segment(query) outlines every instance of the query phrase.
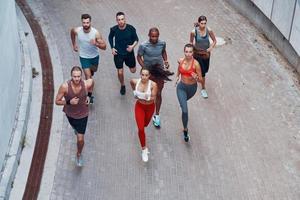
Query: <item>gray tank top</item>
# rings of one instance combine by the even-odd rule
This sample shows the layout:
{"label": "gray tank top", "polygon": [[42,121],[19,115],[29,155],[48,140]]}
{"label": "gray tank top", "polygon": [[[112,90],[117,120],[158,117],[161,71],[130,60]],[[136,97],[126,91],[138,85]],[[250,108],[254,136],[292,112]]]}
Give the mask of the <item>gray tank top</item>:
{"label": "gray tank top", "polygon": [[205,36],[201,36],[200,34],[200,30],[197,28],[195,28],[195,47],[198,49],[207,50],[210,46],[209,36],[209,32],[207,28],[206,27],[206,32]]}
{"label": "gray tank top", "polygon": [[85,33],[83,30],[83,27],[79,27],[78,36],[79,52],[79,56],[83,58],[94,58],[99,55],[99,53],[98,49],[95,45],[91,45],[90,42],[91,39],[95,39],[96,37],[96,32],[97,32],[95,28],[91,27],[91,29],[89,33]]}

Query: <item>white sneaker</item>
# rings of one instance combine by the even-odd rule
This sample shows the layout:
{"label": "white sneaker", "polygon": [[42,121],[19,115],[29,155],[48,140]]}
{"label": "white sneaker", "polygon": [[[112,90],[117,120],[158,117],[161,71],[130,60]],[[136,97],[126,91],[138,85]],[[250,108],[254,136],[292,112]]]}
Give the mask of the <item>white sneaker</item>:
{"label": "white sneaker", "polygon": [[148,148],[146,148],[142,150],[142,159],[144,162],[148,162],[148,155],[150,152],[149,153]]}
{"label": "white sneaker", "polygon": [[81,154],[78,158],[77,154],[75,160],[76,158],[76,165],[79,167],[83,167],[84,162],[83,164],[83,158]]}
{"label": "white sneaker", "polygon": [[201,92],[200,92],[202,97],[204,98],[208,98],[208,95],[206,90],[204,89],[202,89]]}

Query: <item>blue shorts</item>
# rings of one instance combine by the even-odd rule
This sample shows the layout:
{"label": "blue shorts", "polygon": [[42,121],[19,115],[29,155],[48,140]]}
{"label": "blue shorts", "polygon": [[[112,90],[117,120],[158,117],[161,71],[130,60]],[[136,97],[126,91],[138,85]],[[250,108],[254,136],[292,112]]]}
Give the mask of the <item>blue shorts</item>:
{"label": "blue shorts", "polygon": [[99,59],[99,55],[93,58],[86,58],[78,57],[80,58],[80,62],[83,69],[91,68],[93,66],[98,67]]}

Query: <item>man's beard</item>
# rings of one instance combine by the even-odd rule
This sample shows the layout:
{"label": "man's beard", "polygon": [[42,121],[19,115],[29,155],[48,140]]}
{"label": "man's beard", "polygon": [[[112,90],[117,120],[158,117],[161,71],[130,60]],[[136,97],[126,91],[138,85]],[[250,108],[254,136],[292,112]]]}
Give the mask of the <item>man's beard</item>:
{"label": "man's beard", "polygon": [[119,27],[124,28],[125,27],[125,23],[121,23],[123,24],[119,24]]}
{"label": "man's beard", "polygon": [[89,30],[91,26],[83,26],[84,31],[85,30]]}

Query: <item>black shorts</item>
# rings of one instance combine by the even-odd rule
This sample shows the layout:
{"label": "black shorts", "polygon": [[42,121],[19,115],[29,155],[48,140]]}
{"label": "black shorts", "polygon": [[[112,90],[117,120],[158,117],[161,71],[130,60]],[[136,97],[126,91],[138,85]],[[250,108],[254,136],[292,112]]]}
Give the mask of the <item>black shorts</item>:
{"label": "black shorts", "polygon": [[76,130],[77,133],[81,134],[85,134],[86,129],[87,125],[88,117],[86,117],[79,119],[75,119],[68,116],[67,117],[69,122],[73,129]]}
{"label": "black shorts", "polygon": [[114,55],[114,62],[117,69],[122,69],[123,67],[123,65],[124,61],[126,65],[130,68],[134,68],[136,66],[136,62],[134,52],[132,52],[126,55]]}
{"label": "black shorts", "polygon": [[206,77],[205,76],[209,69],[209,65],[210,59],[211,58],[205,59],[199,57],[195,57],[195,58],[199,63],[201,68],[202,76],[202,77]]}

